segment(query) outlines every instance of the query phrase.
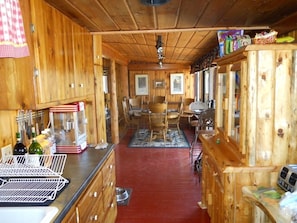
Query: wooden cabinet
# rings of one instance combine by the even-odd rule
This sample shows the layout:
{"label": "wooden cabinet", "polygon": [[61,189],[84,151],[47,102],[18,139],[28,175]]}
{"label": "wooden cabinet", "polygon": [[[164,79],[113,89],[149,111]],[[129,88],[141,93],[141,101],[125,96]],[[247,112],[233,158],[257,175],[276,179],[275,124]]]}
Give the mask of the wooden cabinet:
{"label": "wooden cabinet", "polygon": [[78,223],[76,211],[76,207],[74,205],[68,212],[67,216],[63,219],[62,223]]}
{"label": "wooden cabinet", "polygon": [[[215,135],[200,135],[203,145],[202,204],[207,207],[212,223],[217,222],[243,222],[252,222],[252,206],[242,198],[242,186],[276,186],[278,173],[282,165],[297,162],[297,145],[296,141],[297,137],[296,113],[297,101],[297,71],[296,66],[297,44],[272,44],[270,45],[250,45],[218,60],[216,87],[217,92],[216,101]],[[257,221],[264,222],[264,220]]]}
{"label": "wooden cabinet", "polygon": [[114,223],[116,218],[117,212],[117,207],[115,185],[116,181],[115,174],[115,158],[113,151],[97,173],[92,181],[77,201],[73,207],[68,213],[63,222],[67,223],[70,222],[82,222],[86,223],[90,222],[109,223]]}
{"label": "wooden cabinet", "polygon": [[80,220],[80,222],[89,222],[96,221],[101,222],[104,217],[104,212],[102,212],[103,208],[103,201],[102,203],[103,195],[103,188],[102,173],[103,172],[99,171],[95,178],[88,187],[83,196],[79,201],[77,205],[77,211],[78,217]]}
{"label": "wooden cabinet", "polygon": [[26,36],[30,51],[30,57],[15,59],[9,58],[1,59],[0,63],[4,82],[1,90],[0,109],[40,109],[63,103],[67,103],[84,99],[87,96],[94,93],[93,50],[92,35],[84,28],[76,24],[60,12],[43,1],[36,0],[24,1],[21,0],[20,3],[24,20],[24,25]]}

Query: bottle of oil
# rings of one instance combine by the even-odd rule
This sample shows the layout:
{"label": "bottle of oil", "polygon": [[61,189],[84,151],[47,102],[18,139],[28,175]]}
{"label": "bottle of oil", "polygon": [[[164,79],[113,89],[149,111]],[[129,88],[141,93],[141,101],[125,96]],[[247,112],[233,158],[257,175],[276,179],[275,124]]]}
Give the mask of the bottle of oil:
{"label": "bottle of oil", "polygon": [[29,147],[29,154],[35,154],[42,155],[43,153],[43,149],[41,145],[40,145],[36,139],[36,134],[35,129],[36,128],[32,127],[32,142],[30,146]]}

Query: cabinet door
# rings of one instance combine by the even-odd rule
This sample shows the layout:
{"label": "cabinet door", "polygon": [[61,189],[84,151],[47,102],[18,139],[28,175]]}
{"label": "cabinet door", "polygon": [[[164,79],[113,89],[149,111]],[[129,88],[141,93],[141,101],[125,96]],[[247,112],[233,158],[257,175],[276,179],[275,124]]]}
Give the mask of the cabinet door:
{"label": "cabinet door", "polygon": [[231,138],[237,143],[239,143],[240,111],[241,103],[241,63],[227,65],[223,67],[218,70],[217,81],[217,102],[216,107],[217,105],[216,115],[217,127],[223,132],[226,137]]}
{"label": "cabinet door", "polygon": [[35,81],[37,98],[39,104],[79,98],[78,99],[94,92],[94,86],[92,52],[92,36],[87,30],[72,22],[72,21],[57,10],[49,6],[42,1],[31,1],[32,14],[31,12],[33,28],[32,36],[34,52]]}
{"label": "cabinet door", "polygon": [[229,82],[230,83],[229,90],[229,95],[230,101],[228,111],[229,109],[228,115],[229,115],[228,119],[230,120],[228,124],[228,128],[230,129],[229,134],[230,137],[234,139],[237,143],[239,143],[239,139],[240,121],[240,113],[241,89],[240,85],[241,75],[241,71],[237,69],[239,65],[232,67],[232,69],[230,73],[230,77]]}
{"label": "cabinet door", "polygon": [[59,75],[64,70],[65,64],[63,48],[61,38],[64,35],[63,30],[63,15],[58,11],[48,6],[42,1],[30,1],[32,22],[32,35],[34,51],[34,63],[36,79],[35,80],[38,103],[45,103],[59,100],[61,95],[60,90],[62,81],[59,80]]}
{"label": "cabinet door", "polygon": [[217,75],[217,86],[216,105],[216,120],[217,128],[221,129],[221,131],[224,131],[225,125],[224,127],[224,122],[226,115],[225,103],[226,101],[226,77],[227,75],[225,70],[219,70],[219,71]]}
{"label": "cabinet door", "polygon": [[93,51],[92,47],[93,43],[91,34],[89,33],[83,28],[77,25],[73,25],[73,47],[74,53],[73,58],[74,62],[74,79],[75,97],[83,97],[94,92],[94,86],[93,63],[92,59],[93,57],[92,53]]}

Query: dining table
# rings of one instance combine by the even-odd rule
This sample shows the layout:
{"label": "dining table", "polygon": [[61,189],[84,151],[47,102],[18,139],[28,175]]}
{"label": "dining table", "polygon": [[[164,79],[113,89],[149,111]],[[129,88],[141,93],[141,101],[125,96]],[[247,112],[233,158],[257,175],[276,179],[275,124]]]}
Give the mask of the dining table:
{"label": "dining table", "polygon": [[[139,122],[139,126],[140,130],[142,128],[144,129],[148,127],[148,116],[152,113],[147,109],[137,109],[133,110],[130,110],[131,119],[132,118],[137,118]],[[167,114],[167,119],[173,119],[178,118],[178,117],[180,113],[176,111],[168,111]]]}

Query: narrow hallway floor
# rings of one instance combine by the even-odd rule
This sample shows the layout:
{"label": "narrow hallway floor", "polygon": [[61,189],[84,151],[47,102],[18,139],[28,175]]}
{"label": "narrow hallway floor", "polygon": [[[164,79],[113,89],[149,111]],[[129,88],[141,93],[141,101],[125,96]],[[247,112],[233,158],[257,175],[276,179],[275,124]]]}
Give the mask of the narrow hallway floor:
{"label": "narrow hallway floor", "polygon": [[[188,148],[179,149],[147,148],[149,149],[139,148],[128,148],[128,144],[134,130],[128,130],[127,134],[122,139],[115,149],[116,155],[116,163],[117,187],[132,188],[132,195],[130,200],[128,206],[118,206],[118,214],[116,223],[192,223],[196,222],[203,223],[209,223],[210,221],[207,211],[200,208],[197,204],[201,197],[201,185],[198,174],[193,171],[193,167],[190,163],[189,152]],[[185,131],[190,143],[192,137],[192,131]]]}

